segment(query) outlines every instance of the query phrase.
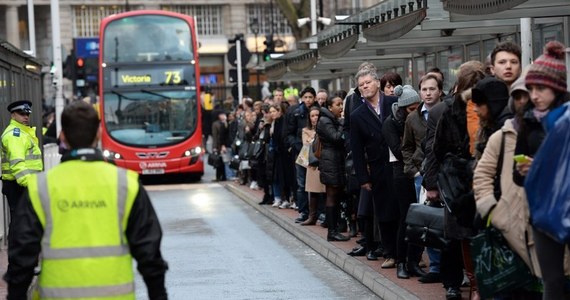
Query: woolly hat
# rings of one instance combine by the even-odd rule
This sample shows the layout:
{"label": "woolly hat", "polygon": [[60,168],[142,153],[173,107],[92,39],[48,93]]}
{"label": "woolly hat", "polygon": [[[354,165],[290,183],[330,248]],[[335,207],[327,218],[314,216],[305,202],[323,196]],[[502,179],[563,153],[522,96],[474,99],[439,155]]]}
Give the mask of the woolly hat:
{"label": "woolly hat", "polygon": [[472,90],[472,102],[479,105],[484,104],[488,106],[490,115],[494,118],[498,117],[508,103],[509,96],[509,90],[507,86],[503,81],[491,76],[488,76],[477,82],[476,86]]}
{"label": "woolly hat", "polygon": [[525,83],[527,86],[532,84],[539,85],[543,85],[549,87],[558,92],[566,92],[567,88],[566,78],[567,80],[566,71],[564,45],[557,41],[551,41],[546,44],[543,55],[537,58],[529,68],[529,70],[525,78]]}
{"label": "woolly hat", "polygon": [[421,102],[420,98],[418,94],[413,88],[412,86],[408,85],[403,86],[399,85],[397,86],[396,86],[394,90],[394,94],[398,97],[398,107],[405,107],[411,105],[415,103],[419,103]]}

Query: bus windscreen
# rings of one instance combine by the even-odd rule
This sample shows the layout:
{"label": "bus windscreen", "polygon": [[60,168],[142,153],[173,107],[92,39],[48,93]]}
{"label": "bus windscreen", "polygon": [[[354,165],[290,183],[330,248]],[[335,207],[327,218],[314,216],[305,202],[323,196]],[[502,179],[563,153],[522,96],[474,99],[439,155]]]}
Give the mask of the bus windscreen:
{"label": "bus windscreen", "polygon": [[190,26],[182,19],[167,16],[151,15],[141,15],[137,16],[126,17],[109,23],[105,30],[104,43],[104,54],[103,61],[107,63],[126,63],[160,61],[189,61],[194,59],[192,45],[190,30]]}

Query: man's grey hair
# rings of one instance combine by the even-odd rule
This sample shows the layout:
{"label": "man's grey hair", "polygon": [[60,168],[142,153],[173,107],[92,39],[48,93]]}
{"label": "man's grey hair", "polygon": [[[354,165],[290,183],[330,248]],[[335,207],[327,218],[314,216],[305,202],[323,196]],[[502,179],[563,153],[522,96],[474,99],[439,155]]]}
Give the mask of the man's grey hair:
{"label": "man's grey hair", "polygon": [[355,76],[355,79],[358,84],[358,82],[360,77],[366,76],[370,76],[375,80],[379,80],[379,78],[375,67],[374,69],[368,68],[363,68],[359,70]]}
{"label": "man's grey hair", "polygon": [[358,71],[365,69],[372,69],[376,71],[377,69],[373,63],[367,61],[362,63],[361,63],[359,67],[358,66]]}

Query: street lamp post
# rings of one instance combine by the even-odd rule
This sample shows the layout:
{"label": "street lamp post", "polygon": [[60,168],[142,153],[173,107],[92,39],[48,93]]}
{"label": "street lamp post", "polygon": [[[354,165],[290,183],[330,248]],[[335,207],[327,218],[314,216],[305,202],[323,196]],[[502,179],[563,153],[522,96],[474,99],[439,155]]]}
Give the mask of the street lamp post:
{"label": "street lamp post", "polygon": [[255,49],[256,61],[256,65],[255,70],[256,68],[257,91],[257,93],[259,100],[261,97],[260,80],[259,69],[259,65],[258,44],[258,36],[260,29],[258,18],[253,18],[253,19],[250,25],[250,29],[253,34],[254,34],[255,38]]}

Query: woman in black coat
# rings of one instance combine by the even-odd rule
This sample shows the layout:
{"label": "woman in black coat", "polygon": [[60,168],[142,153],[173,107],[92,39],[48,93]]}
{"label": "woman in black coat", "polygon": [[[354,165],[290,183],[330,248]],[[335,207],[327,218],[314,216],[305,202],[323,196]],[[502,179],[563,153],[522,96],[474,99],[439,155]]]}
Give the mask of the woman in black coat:
{"label": "woman in black coat", "polygon": [[426,274],[418,265],[421,255],[422,249],[414,245],[410,245],[405,241],[406,229],[406,225],[405,221],[408,210],[411,204],[416,202],[414,179],[409,177],[404,171],[404,159],[401,151],[405,125],[407,116],[416,110],[420,103],[420,97],[416,91],[409,85],[403,86],[399,85],[395,87],[395,95],[399,97],[398,102],[393,104],[392,113],[383,124],[382,132],[391,153],[390,161],[393,171],[393,186],[395,191],[398,191],[392,195],[397,199],[399,211],[396,251],[397,277],[406,279],[412,276],[416,276],[420,277]]}
{"label": "woman in black coat", "polygon": [[338,212],[340,199],[342,195],[345,182],[344,160],[345,156],[344,139],[343,129],[340,120],[343,108],[343,99],[337,96],[327,99],[326,108],[321,108],[319,120],[317,124],[316,132],[322,146],[321,155],[319,159],[320,180],[326,187],[326,219],[328,227],[327,241],[346,241],[350,238],[341,234],[338,232]]}

